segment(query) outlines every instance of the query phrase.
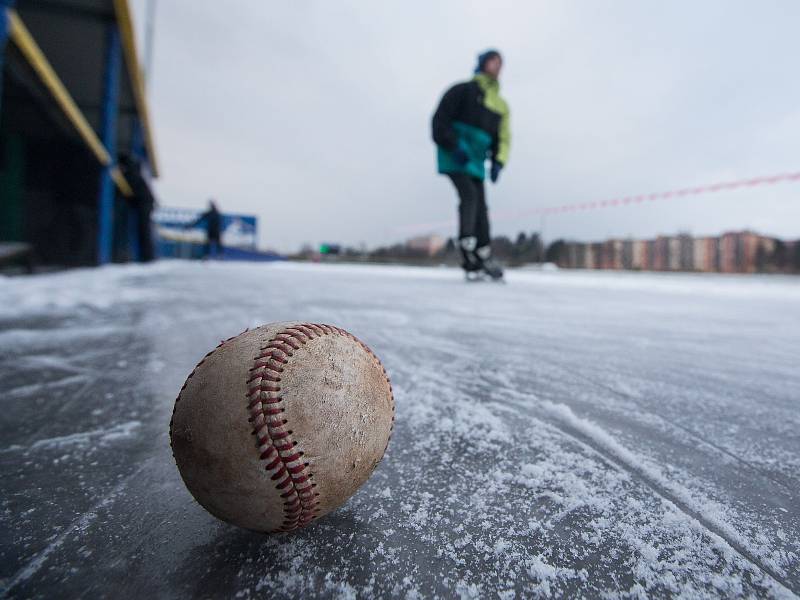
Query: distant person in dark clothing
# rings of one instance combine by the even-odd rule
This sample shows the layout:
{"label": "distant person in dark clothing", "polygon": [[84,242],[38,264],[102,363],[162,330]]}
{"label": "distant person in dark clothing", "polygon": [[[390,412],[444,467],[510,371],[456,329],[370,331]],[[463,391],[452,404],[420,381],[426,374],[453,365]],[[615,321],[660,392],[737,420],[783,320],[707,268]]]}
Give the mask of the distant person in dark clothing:
{"label": "distant person in dark clothing", "polygon": [[502,58],[497,50],[489,50],[479,55],[474,77],[468,81],[456,84],[445,93],[432,119],[432,137],[437,146],[438,171],[451,179],[459,196],[459,237],[458,244],[462,257],[462,265],[469,280],[485,274],[494,279],[502,279],[503,269],[492,260],[488,213],[485,196],[486,161],[491,160],[489,178],[495,184],[508,159],[510,142],[509,111],[507,104],[500,95],[498,78],[502,65]]}
{"label": "distant person in dark clothing", "polygon": [[189,227],[204,225],[206,230],[206,242],[204,248],[204,258],[208,258],[212,256],[212,245],[213,247],[213,256],[217,256],[223,254],[223,247],[221,243],[221,224],[222,218],[213,200],[209,200],[209,208],[194,222]]}

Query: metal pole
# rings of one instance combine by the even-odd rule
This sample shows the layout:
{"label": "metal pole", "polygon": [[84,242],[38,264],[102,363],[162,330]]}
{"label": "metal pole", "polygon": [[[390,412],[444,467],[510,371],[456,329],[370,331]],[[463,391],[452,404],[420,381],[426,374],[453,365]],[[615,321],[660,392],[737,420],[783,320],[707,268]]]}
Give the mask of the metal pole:
{"label": "metal pole", "polygon": [[106,62],[102,111],[102,142],[111,157],[110,163],[104,167],[101,172],[98,206],[97,264],[105,264],[111,261],[113,244],[113,213],[115,194],[114,184],[111,174],[112,168],[116,165],[117,123],[119,108],[120,77],[121,67],[121,47],[119,31],[115,22],[108,26]]}

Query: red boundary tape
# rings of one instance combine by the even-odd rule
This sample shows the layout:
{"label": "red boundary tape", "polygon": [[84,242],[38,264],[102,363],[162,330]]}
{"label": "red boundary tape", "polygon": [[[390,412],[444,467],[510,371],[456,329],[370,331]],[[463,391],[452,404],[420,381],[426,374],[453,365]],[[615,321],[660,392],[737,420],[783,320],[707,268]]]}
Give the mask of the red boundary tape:
{"label": "red boundary tape", "polygon": [[[718,183],[662,192],[657,192],[598,201],[568,204],[557,206],[543,207],[512,212],[497,212],[493,214],[493,220],[503,220],[538,215],[546,215],[606,208],[612,208],[680,197],[691,196],[765,185],[773,185],[778,183],[800,181],[800,172],[793,172]],[[449,220],[432,223],[411,225],[398,228],[398,230],[411,231],[438,229],[455,225],[456,220]]]}

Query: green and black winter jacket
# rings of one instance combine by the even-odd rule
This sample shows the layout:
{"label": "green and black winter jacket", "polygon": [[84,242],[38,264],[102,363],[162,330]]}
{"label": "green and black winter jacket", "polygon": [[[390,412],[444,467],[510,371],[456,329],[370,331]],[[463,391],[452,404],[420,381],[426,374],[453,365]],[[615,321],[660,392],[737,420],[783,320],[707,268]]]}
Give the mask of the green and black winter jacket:
{"label": "green and black winter jacket", "polygon": [[[480,72],[472,80],[454,85],[444,95],[432,119],[432,129],[433,139],[437,146],[438,173],[461,172],[483,180],[485,176],[485,162],[487,158],[505,165],[508,159],[510,144],[509,108],[499,93],[499,82]],[[458,165],[451,153],[459,147],[463,149],[469,159],[465,166]]]}

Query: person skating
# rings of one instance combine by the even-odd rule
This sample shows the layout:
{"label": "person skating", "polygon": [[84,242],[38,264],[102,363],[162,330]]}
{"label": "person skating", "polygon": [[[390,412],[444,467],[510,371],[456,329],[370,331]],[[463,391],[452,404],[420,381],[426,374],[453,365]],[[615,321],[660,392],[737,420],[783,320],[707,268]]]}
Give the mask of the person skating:
{"label": "person skating", "polygon": [[484,273],[495,279],[502,279],[503,270],[492,258],[490,231],[484,184],[487,159],[491,161],[490,180],[495,184],[508,159],[510,144],[509,110],[505,100],[499,96],[499,74],[502,67],[502,57],[497,50],[489,50],[479,55],[474,77],[469,81],[456,84],[444,94],[432,119],[432,135],[437,148],[438,172],[447,175],[453,183],[459,196],[459,232],[458,245],[462,258],[462,266],[468,278]]}

